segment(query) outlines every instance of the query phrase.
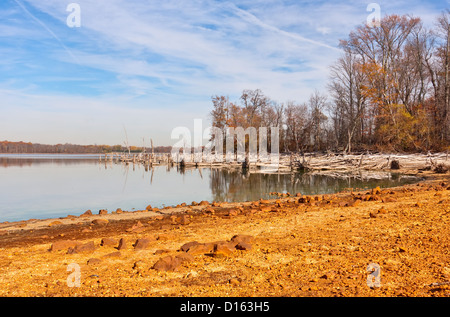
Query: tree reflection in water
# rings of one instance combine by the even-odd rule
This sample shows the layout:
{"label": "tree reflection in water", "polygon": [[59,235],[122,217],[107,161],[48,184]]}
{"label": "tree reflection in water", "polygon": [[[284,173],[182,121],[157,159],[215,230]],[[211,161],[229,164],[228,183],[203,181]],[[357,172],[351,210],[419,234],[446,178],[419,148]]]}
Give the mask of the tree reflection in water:
{"label": "tree reflection in water", "polygon": [[[382,179],[373,179],[363,174],[355,175],[343,174],[338,177],[306,173],[274,173],[270,174],[242,172],[241,170],[211,169],[210,176],[210,186],[214,201],[248,201],[257,200],[261,198],[269,198],[271,192],[289,193],[294,196],[297,192],[305,195],[326,194],[335,193],[349,188],[358,189],[372,188],[377,186],[384,187],[391,187],[416,182],[417,178],[403,177],[399,174],[385,173]],[[380,173],[376,176],[380,177]]]}

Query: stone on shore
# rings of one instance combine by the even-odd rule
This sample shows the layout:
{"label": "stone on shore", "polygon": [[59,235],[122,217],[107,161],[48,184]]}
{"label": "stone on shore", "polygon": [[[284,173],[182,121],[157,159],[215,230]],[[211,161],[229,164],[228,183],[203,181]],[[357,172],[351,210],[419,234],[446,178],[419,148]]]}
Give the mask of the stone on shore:
{"label": "stone on shore", "polygon": [[78,244],[74,247],[70,247],[67,252],[68,254],[77,253],[84,253],[91,252],[95,251],[96,248],[93,241],[90,241],[83,244]]}
{"label": "stone on shore", "polygon": [[180,251],[186,252],[190,250],[189,249],[193,246],[200,244],[200,243],[196,241],[191,241],[193,242],[189,242],[184,244],[180,247]]}
{"label": "stone on shore", "polygon": [[127,248],[127,244],[125,239],[123,238],[122,237],[119,241],[118,247],[117,248],[118,250],[122,250]]}
{"label": "stone on shore", "polygon": [[228,257],[235,251],[234,246],[233,246],[226,242],[218,242],[220,243],[216,243],[214,247],[214,251],[212,254],[213,257]]}
{"label": "stone on shore", "polygon": [[182,253],[175,256],[172,255],[163,257],[158,260],[153,266],[153,270],[154,269],[158,271],[176,271],[179,267],[181,265],[184,263],[190,262],[194,259],[192,255],[186,253]]}
{"label": "stone on shore", "polygon": [[51,246],[49,250],[50,251],[55,251],[66,250],[70,248],[74,248],[76,245],[81,244],[81,242],[72,240],[59,240],[61,241],[54,242]]}
{"label": "stone on shore", "polygon": [[103,238],[101,241],[101,246],[117,246],[118,242],[117,239],[108,237],[107,238]]}
{"label": "stone on shore", "polygon": [[141,250],[145,249],[149,247],[151,243],[152,242],[156,241],[156,238],[154,237],[147,237],[145,238],[141,238],[137,239],[134,245],[135,250]]}
{"label": "stone on shore", "polygon": [[88,217],[93,215],[91,210],[88,210],[86,211],[82,214],[78,217]]}
{"label": "stone on shore", "polygon": [[104,226],[102,225],[106,225],[110,222],[106,219],[94,219],[92,222],[92,224],[97,225]]}
{"label": "stone on shore", "polygon": [[157,270],[158,271],[175,271],[181,264],[181,260],[177,258],[174,256],[166,256],[161,258],[153,265],[153,269]]}
{"label": "stone on shore", "polygon": [[126,229],[127,232],[133,232],[138,233],[146,230],[146,229],[142,223],[140,222],[142,221],[139,221],[130,228]]}
{"label": "stone on shore", "polygon": [[97,258],[91,258],[87,260],[87,265],[94,265],[98,264],[102,262],[103,261]]}
{"label": "stone on shore", "polygon": [[250,235],[239,234],[234,236],[231,239],[231,241],[236,243],[237,244],[241,242],[245,242],[249,244],[250,244],[254,241],[254,237]]}

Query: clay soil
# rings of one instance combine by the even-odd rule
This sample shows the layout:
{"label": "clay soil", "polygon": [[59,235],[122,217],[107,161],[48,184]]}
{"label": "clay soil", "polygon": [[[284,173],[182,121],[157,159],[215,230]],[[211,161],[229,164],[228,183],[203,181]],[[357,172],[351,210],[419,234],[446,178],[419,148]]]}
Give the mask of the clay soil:
{"label": "clay soil", "polygon": [[[218,203],[207,206],[182,206],[157,212],[131,212],[47,220],[34,220],[0,224],[0,296],[14,297],[23,296],[92,296],[96,297],[129,296],[137,297],[186,296],[242,297],[257,296],[271,297],[350,296],[380,296],[446,297],[450,294],[450,174],[428,175],[428,179],[417,184],[381,190],[349,191],[334,194],[303,197],[275,195],[273,200],[232,204]],[[162,257],[181,254],[180,247],[188,242],[196,241],[200,243],[229,240],[236,234],[253,236],[250,250],[235,250],[230,254],[216,256],[212,253],[198,253],[172,271],[155,270],[152,266]],[[52,244],[62,240],[75,240],[81,243],[94,242],[94,249],[72,253],[67,248],[57,251],[50,251]],[[139,238],[148,238],[151,242],[145,248],[137,250],[133,245]],[[119,251],[116,244],[123,237],[128,245]],[[113,245],[101,246],[103,238],[114,238]],[[367,269],[370,264],[380,267],[377,273]],[[73,284],[78,271],[80,278],[78,287]],[[374,285],[374,274],[379,276],[380,285]],[[104,223],[92,223],[96,219],[105,219]]]}

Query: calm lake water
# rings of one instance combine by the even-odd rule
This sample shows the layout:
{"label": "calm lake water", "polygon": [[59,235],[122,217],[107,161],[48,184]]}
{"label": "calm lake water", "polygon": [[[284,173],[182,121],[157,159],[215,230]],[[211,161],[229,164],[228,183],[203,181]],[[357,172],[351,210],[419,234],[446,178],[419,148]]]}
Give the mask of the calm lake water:
{"label": "calm lake water", "polygon": [[240,171],[204,168],[200,169],[179,170],[175,167],[159,166],[146,171],[142,165],[129,165],[99,162],[98,155],[14,155],[0,154],[0,222],[23,220],[35,218],[43,219],[70,215],[79,215],[89,209],[95,214],[101,209],[106,209],[111,212],[119,208],[126,210],[134,210],[145,209],[148,204],[160,208],[195,201],[225,201],[229,202],[257,200],[261,198],[270,198],[269,192],[283,192],[309,194],[321,194],[338,192],[348,188],[359,188],[388,187],[417,182],[417,178],[395,174],[384,173],[380,174],[382,179],[368,179],[362,174],[357,177],[336,177],[313,175],[304,173],[290,174],[244,174]]}

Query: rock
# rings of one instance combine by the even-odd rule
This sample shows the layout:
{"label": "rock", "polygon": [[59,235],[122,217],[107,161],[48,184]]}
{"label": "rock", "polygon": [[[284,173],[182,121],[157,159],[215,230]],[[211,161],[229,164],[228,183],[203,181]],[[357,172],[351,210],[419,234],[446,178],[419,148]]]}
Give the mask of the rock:
{"label": "rock", "polygon": [[110,222],[106,219],[95,219],[91,222],[95,225],[99,225],[102,226],[107,224]]}
{"label": "rock", "polygon": [[214,248],[214,251],[212,255],[215,257],[228,257],[234,252],[234,248],[232,248],[229,244],[225,243],[217,243]]}
{"label": "rock", "polygon": [[117,214],[122,214],[123,212],[121,208],[117,208],[116,211]]}
{"label": "rock", "polygon": [[141,232],[145,230],[146,230],[146,229],[143,224],[139,221],[130,228],[126,229],[127,232]]}
{"label": "rock", "polygon": [[74,247],[73,248],[69,248],[67,253],[69,254],[76,253],[84,253],[91,252],[95,251],[96,248],[93,241],[89,241],[89,242],[82,244],[78,244]]}
{"label": "rock", "polygon": [[81,242],[72,240],[62,240],[53,243],[50,248],[49,251],[55,251],[66,250],[70,248],[74,248],[76,245],[81,244]]}
{"label": "rock", "polygon": [[93,265],[98,264],[102,262],[103,261],[97,258],[91,258],[87,260],[87,265]]}
{"label": "rock", "polygon": [[210,214],[215,214],[215,210],[211,207],[207,207],[204,211],[205,213]]}
{"label": "rock", "polygon": [[208,201],[202,201],[197,205],[202,206],[209,206],[210,205]]}
{"label": "rock", "polygon": [[199,244],[191,246],[186,252],[191,255],[195,256],[196,255],[200,255],[208,253],[213,252],[214,248],[214,245],[209,243],[205,244]]}
{"label": "rock", "polygon": [[205,251],[205,253],[210,253],[214,252],[214,250],[216,243],[214,242],[207,242],[209,243],[205,243],[204,242],[203,247]]}
{"label": "rock", "polygon": [[105,215],[109,212],[107,210],[103,209],[98,211],[100,212],[97,214],[101,215]]}
{"label": "rock", "polygon": [[177,259],[181,261],[181,263],[186,263],[194,261],[194,256],[192,254],[186,253],[180,253],[175,256]]}
{"label": "rock", "polygon": [[188,215],[183,215],[177,219],[178,223],[182,225],[189,225],[187,224],[191,223],[191,217]]}
{"label": "rock", "polygon": [[157,236],[157,240],[162,241],[164,241],[173,240],[175,236],[173,234],[167,233],[162,233]]}
{"label": "rock", "polygon": [[383,203],[392,202],[396,202],[398,201],[394,198],[390,197],[383,197],[382,200]]}
{"label": "rock", "polygon": [[371,193],[372,195],[376,195],[381,194],[381,190],[379,186],[376,186],[378,187],[372,189]]}
{"label": "rock", "polygon": [[91,210],[89,210],[85,211],[82,215],[81,213],[80,217],[88,217],[93,215]]}
{"label": "rock", "polygon": [[108,238],[103,238],[101,241],[100,245],[103,246],[117,246],[118,242],[116,239],[107,237]]}
{"label": "rock", "polygon": [[103,258],[121,257],[119,256],[121,256],[121,252],[119,251],[114,251],[116,252],[109,253],[103,256]]}
{"label": "rock", "polygon": [[117,248],[118,250],[122,250],[127,248],[127,244],[125,239],[123,238],[122,237],[119,241],[118,247]]}
{"label": "rock", "polygon": [[156,250],[154,254],[157,255],[163,254],[165,253],[169,253],[170,251],[171,250],[163,249],[160,249]]}
{"label": "rock", "polygon": [[53,221],[47,225],[50,227],[57,225],[61,225],[62,223],[63,222],[59,221],[55,220],[57,221]]}
{"label": "rock", "polygon": [[370,218],[377,218],[377,214],[374,212],[370,212],[369,214]]}
{"label": "rock", "polygon": [[375,194],[376,195],[372,195],[371,200],[376,201],[380,201],[381,199],[381,197],[379,195]]}
{"label": "rock", "polygon": [[143,238],[137,239],[134,245],[135,250],[140,250],[145,249],[149,247],[151,243],[152,242],[156,240],[156,238],[152,237],[146,237],[148,238]]}
{"label": "rock", "polygon": [[166,256],[161,258],[154,264],[152,268],[158,271],[174,271],[182,264],[182,260],[181,259],[176,257],[177,256]]}
{"label": "rock", "polygon": [[145,262],[141,260],[139,260],[135,262],[134,263],[132,267],[132,269],[140,271],[141,270],[145,267]]}
{"label": "rock", "polygon": [[235,209],[230,209],[227,214],[227,215],[231,217],[236,216],[238,215],[238,211]]}
{"label": "rock", "polygon": [[185,252],[187,252],[192,246],[200,244],[200,243],[196,241],[191,241],[193,242],[189,242],[182,245],[179,250]]}
{"label": "rock", "polygon": [[234,247],[238,250],[242,250],[247,251],[251,250],[252,247],[251,244],[241,241],[243,242],[240,242]]}
{"label": "rock", "polygon": [[146,208],[147,211],[152,211],[152,209],[153,209],[151,205],[148,205]]}
{"label": "rock", "polygon": [[233,236],[230,241],[235,243],[237,244],[241,242],[244,242],[250,244],[254,241],[254,237],[250,235],[247,235],[240,234]]}
{"label": "rock", "polygon": [[348,203],[348,206],[351,207],[357,207],[361,202],[361,200],[359,199],[357,199],[353,201]]}

